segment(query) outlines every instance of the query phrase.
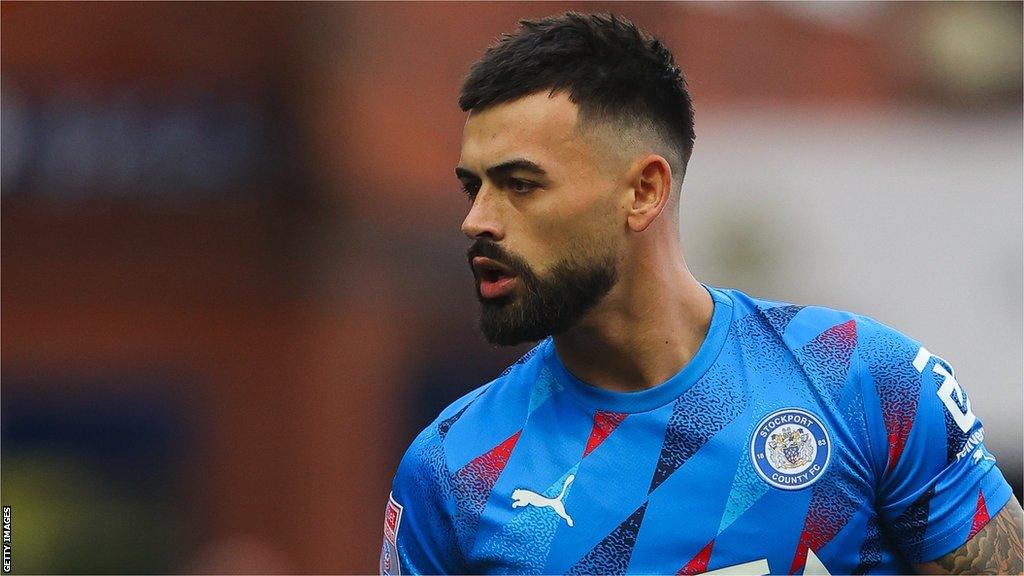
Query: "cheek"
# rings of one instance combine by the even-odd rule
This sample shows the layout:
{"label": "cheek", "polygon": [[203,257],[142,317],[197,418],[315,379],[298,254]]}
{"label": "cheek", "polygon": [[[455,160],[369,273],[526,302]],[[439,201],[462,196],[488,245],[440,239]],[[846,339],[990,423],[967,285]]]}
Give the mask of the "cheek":
{"label": "cheek", "polygon": [[580,240],[585,240],[596,248],[602,253],[606,253],[608,248],[617,246],[624,236],[624,228],[618,205],[609,199],[604,201],[590,206],[586,213],[580,215],[577,219],[579,228],[573,238]]}
{"label": "cheek", "polygon": [[533,222],[531,228],[522,230],[515,240],[509,239],[506,248],[522,259],[534,275],[544,276],[554,264],[566,258],[574,249],[571,242],[573,230],[569,229],[564,225],[547,225],[541,222]]}
{"label": "cheek", "polygon": [[519,253],[535,271],[543,273],[555,263],[568,258],[590,260],[598,256],[603,257],[616,250],[625,232],[619,198],[612,198],[610,194],[588,195],[581,189],[551,195],[550,202],[538,203],[529,218],[522,219],[518,245]]}
{"label": "cheek", "polygon": [[539,248],[541,256],[531,264],[541,274],[547,273],[554,264],[564,261],[568,261],[583,265],[592,264],[612,258],[617,260],[619,252],[617,238],[610,229],[610,220],[604,215],[598,214],[588,218],[579,218],[563,227],[559,233]]}

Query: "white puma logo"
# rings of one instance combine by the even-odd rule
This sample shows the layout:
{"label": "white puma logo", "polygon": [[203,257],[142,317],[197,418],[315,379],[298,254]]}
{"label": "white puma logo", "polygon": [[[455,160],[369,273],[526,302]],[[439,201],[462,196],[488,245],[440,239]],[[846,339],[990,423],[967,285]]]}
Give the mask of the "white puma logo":
{"label": "white puma logo", "polygon": [[974,464],[978,464],[982,459],[987,460],[995,461],[995,458],[987,455],[979,448],[974,452],[972,456]]}
{"label": "white puma logo", "polygon": [[526,489],[517,489],[512,492],[512,508],[516,508],[531,505],[538,507],[551,507],[561,518],[565,519],[569,527],[573,526],[573,520],[566,512],[562,499],[565,495],[568,487],[574,480],[574,475],[569,474],[566,479],[560,494],[554,499],[546,497],[542,495]]}

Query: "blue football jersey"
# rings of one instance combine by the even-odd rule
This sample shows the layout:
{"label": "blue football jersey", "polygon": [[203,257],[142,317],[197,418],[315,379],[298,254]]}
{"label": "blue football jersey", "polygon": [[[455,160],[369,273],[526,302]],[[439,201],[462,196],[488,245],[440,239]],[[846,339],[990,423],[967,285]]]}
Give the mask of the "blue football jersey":
{"label": "blue football jersey", "polygon": [[708,287],[715,304],[708,335],[694,358],[676,375],[652,389],[622,394],[590,386],[567,372],[550,337],[539,344],[495,380],[457,400],[414,440],[399,466],[386,508],[381,573],[695,574],[718,571],[754,574],[862,574],[909,573],[911,564],[933,560],[963,545],[1008,501],[1012,492],[984,444],[984,431],[949,363],[904,335],[866,317],[819,307],[804,307],[755,299],[737,291]]}

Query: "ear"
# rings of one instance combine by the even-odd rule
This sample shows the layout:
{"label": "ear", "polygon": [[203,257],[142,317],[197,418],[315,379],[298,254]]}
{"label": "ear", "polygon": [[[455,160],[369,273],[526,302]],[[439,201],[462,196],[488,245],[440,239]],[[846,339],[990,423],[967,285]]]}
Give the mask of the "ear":
{"label": "ear", "polygon": [[631,169],[633,194],[632,201],[627,218],[627,222],[631,230],[638,232],[645,231],[663,211],[669,202],[672,192],[672,174],[670,165],[662,156],[651,154],[636,162]]}

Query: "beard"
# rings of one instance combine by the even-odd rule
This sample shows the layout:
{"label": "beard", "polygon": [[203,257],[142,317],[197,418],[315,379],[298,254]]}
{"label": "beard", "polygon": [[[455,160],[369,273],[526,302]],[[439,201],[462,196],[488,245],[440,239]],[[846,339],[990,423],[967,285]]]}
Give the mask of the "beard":
{"label": "beard", "polygon": [[541,277],[521,258],[505,251],[499,244],[479,238],[466,254],[470,262],[477,256],[490,258],[507,266],[522,284],[522,288],[509,295],[491,299],[483,299],[477,283],[477,295],[481,304],[480,327],[485,338],[493,345],[507,346],[540,340],[548,336],[561,333],[571,328],[610,291],[617,281],[616,257],[610,251],[603,255],[593,255],[578,242],[571,246],[567,257],[559,260]]}

